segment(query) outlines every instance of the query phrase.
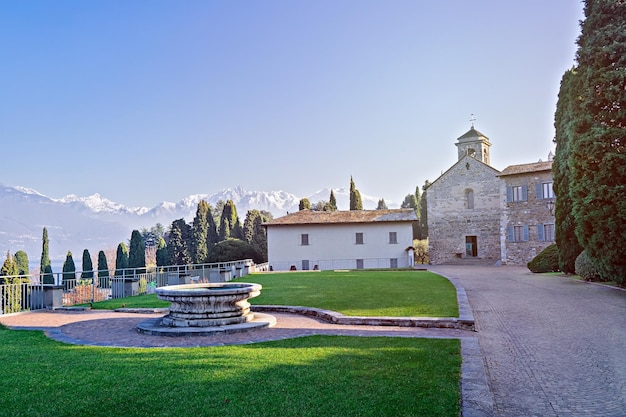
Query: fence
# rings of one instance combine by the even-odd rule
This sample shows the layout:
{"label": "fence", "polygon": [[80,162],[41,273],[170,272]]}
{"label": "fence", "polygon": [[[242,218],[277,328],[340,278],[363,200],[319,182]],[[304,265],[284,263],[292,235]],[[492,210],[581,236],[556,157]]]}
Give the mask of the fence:
{"label": "fence", "polygon": [[157,287],[172,285],[206,282],[224,282],[264,269],[261,265],[258,269],[251,259],[237,261],[203,264],[179,265],[151,268],[116,270],[113,276],[107,271],[89,271],[90,278],[80,271],[72,273],[52,273],[52,276],[32,275],[25,277],[0,277],[4,283],[0,285],[0,314],[7,314],[22,311],[82,304],[155,292]]}

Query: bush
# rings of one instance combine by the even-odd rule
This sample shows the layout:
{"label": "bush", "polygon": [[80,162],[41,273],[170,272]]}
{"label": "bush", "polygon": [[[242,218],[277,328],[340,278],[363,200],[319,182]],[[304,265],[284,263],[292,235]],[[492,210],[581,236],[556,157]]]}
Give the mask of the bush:
{"label": "bush", "polygon": [[584,249],[578,256],[575,261],[575,273],[585,280],[588,281],[603,281],[599,274],[595,266],[587,254],[587,253]]}
{"label": "bush", "polygon": [[547,247],[536,256],[529,262],[528,262],[527,266],[533,273],[554,272],[560,271],[559,270],[558,249],[556,244],[553,244]]}

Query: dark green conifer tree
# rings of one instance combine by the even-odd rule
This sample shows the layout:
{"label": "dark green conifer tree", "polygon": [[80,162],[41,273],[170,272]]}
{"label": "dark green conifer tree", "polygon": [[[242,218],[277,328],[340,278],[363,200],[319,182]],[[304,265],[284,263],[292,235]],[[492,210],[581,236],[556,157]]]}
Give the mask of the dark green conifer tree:
{"label": "dark green conifer tree", "polygon": [[159,237],[157,241],[156,262],[157,266],[165,266],[169,265],[170,257],[168,251],[167,245],[165,240],[163,237]]}
{"label": "dark green conifer tree", "polygon": [[220,220],[219,235],[220,241],[230,238],[243,239],[243,230],[237,214],[235,203],[231,200],[227,200],[224,206]]}
{"label": "dark green conifer tree", "polygon": [[329,199],[328,205],[329,203],[329,209],[323,211],[337,211],[337,203],[336,198],[332,189],[331,188]]}
{"label": "dark green conifer tree", "polygon": [[128,274],[128,271],[123,271],[129,267],[129,254],[128,249],[125,243],[121,242],[117,247],[116,256],[116,267],[115,276],[122,276]]}
{"label": "dark green conifer tree", "polygon": [[43,228],[42,243],[42,252],[40,264],[40,274],[42,274],[42,282],[45,284],[54,284],[54,277],[49,256],[49,244],[48,233],[46,227]]}
{"label": "dark green conifer tree", "polygon": [[377,210],[389,209],[388,208],[383,198],[382,198],[378,200]]}
{"label": "dark green conifer tree", "polygon": [[89,252],[88,249],[84,249],[82,256],[82,268],[81,279],[89,279],[93,278],[94,274],[93,269],[93,265],[91,257]]}
{"label": "dark green conifer tree", "polygon": [[362,200],[361,197],[360,193],[356,188],[352,176],[350,178],[350,210],[363,210]]}
{"label": "dark green conifer tree", "polygon": [[62,277],[65,288],[68,289],[67,285],[68,281],[72,281],[76,279],[76,270],[75,263],[71,251],[68,251],[66,257],[65,261],[64,261],[62,270],[63,272]]}
{"label": "dark green conifer tree", "polygon": [[190,226],[182,219],[174,220],[171,226],[167,246],[169,257],[169,265],[186,265],[192,263],[191,250],[191,241],[192,231]]}
{"label": "dark green conifer tree", "polygon": [[[1,268],[0,269],[0,276],[14,276],[18,275],[18,269],[16,264],[11,256],[9,251],[7,251],[6,258]],[[4,280],[2,280],[2,283],[4,283]]]}
{"label": "dark green conifer tree", "polygon": [[30,274],[29,267],[29,263],[27,253],[22,250],[20,250],[15,253],[13,258],[17,268],[18,275],[23,276],[27,276]]}
{"label": "dark green conifer tree", "polygon": [[191,242],[192,262],[197,264],[201,264],[207,262],[209,254],[208,244],[209,224],[209,217],[212,217],[210,211],[208,202],[201,200],[198,204],[195,217],[194,217],[192,229],[192,238]]}
{"label": "dark green conifer tree", "polygon": [[101,250],[100,250],[98,254],[98,259],[97,263],[98,273],[97,272],[98,277],[108,277],[109,275],[108,264],[105,252]]}
{"label": "dark green conifer tree", "polygon": [[576,224],[572,211],[572,199],[570,193],[571,170],[568,164],[571,141],[574,134],[574,122],[577,112],[576,108],[579,104],[578,93],[580,88],[577,84],[576,70],[567,70],[563,76],[561,83],[555,116],[555,136],[556,150],[552,165],[553,187],[556,196],[555,205],[555,238],[559,260],[559,268],[562,272],[574,274],[575,270],[575,261],[582,250],[575,232]]}
{"label": "dark green conifer tree", "polygon": [[128,268],[134,268],[136,273],[140,274],[145,273],[146,260],[145,257],[145,245],[141,233],[137,230],[133,230],[131,234],[129,253]]}
{"label": "dark green conifer tree", "polygon": [[574,132],[572,136],[568,164],[571,170],[570,193],[578,240],[597,269],[602,279],[615,281],[626,286],[626,203],[626,94],[624,69],[626,65],[626,2],[619,0],[586,0],[584,9],[586,18],[582,23],[582,30],[578,43],[576,78],[580,77],[578,92],[580,100],[576,113]]}

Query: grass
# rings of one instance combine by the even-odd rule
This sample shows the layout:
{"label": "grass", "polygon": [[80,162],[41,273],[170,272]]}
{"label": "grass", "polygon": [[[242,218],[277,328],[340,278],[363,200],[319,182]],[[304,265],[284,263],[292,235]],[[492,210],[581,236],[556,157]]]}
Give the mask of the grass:
{"label": "grass", "polygon": [[[239,280],[260,283],[263,288],[260,296],[250,300],[250,304],[263,305],[289,305],[313,307],[335,311],[350,316],[435,317],[458,317],[458,308],[455,288],[447,279],[427,271],[354,271],[342,272],[323,271],[319,272],[307,272],[256,274],[249,275]],[[114,309],[122,306],[131,307],[167,307],[168,303],[158,300],[155,294],[93,303],[94,309]]]}
{"label": "grass", "polygon": [[368,337],[344,337],[316,336],[250,345],[220,347],[159,349],[109,348],[67,345],[46,338],[42,332],[9,330],[0,326],[0,416],[126,416],[177,416],[186,415],[209,416],[360,416],[457,416],[460,412],[459,382],[461,361],[459,340]]}

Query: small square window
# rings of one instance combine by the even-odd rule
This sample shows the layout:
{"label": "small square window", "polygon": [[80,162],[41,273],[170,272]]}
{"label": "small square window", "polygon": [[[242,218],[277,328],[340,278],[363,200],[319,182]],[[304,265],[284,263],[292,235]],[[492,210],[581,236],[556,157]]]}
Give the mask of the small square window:
{"label": "small square window", "polygon": [[389,232],[389,244],[397,244],[397,232]]}
{"label": "small square window", "polygon": [[398,259],[396,258],[391,258],[390,261],[390,268],[398,268]]}
{"label": "small square window", "polygon": [[309,244],[309,235],[307,234],[301,234],[301,245],[304,246],[308,246]]}
{"label": "small square window", "polygon": [[359,232],[358,231],[355,235],[355,243],[359,245],[360,245],[364,244],[363,233]]}
{"label": "small square window", "polygon": [[356,259],[356,268],[359,269],[364,269],[364,260],[362,259]]}

